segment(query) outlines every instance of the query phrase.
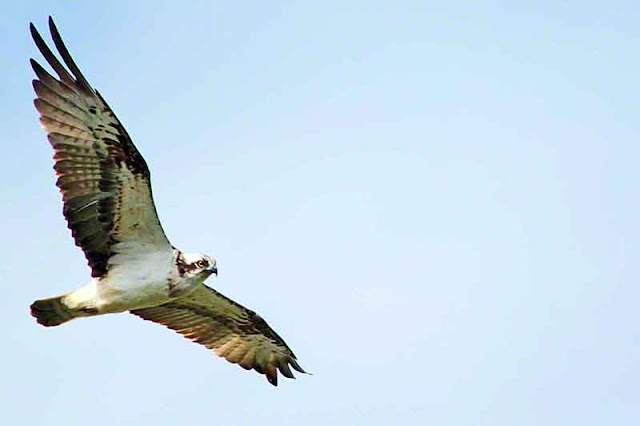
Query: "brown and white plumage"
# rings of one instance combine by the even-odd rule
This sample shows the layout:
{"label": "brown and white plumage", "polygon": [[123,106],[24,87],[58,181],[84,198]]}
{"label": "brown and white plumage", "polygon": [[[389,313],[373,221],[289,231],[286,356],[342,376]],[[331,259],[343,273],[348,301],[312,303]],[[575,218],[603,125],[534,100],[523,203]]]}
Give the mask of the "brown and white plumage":
{"label": "brown and white plumage", "polygon": [[34,60],[30,61],[38,79],[32,81],[37,96],[34,103],[54,151],[55,169],[58,179],[56,183],[62,192],[64,204],[63,212],[76,243],[83,249],[94,278],[107,274],[109,258],[114,254],[114,243],[132,240],[146,244],[139,244],[140,248],[148,250],[164,249],[169,250],[171,246],[164,233],[156,213],[151,191],[150,174],[145,161],[134,145],[123,126],[101,96],[88,83],[69,54],[52,19],[49,20],[53,40],[65,63],[74,75],[69,74],[65,68],[56,58],[32,24],[30,28],[34,40],[40,51],[59,77],[55,79]]}
{"label": "brown and white plumage", "polygon": [[297,362],[296,357],[283,340],[259,315],[206,286],[202,285],[191,293],[175,301],[154,307],[132,310],[132,313],[144,319],[160,323],[176,331],[184,336],[213,350],[219,356],[223,357],[232,363],[236,363],[247,370],[254,369],[258,372],[266,375],[270,383],[277,385],[277,369],[286,377],[294,378],[289,365],[299,372],[304,372]]}
{"label": "brown and white plumage", "polygon": [[53,149],[57,184],[63,196],[63,212],[76,243],[84,252],[91,269],[92,280],[85,286],[62,296],[36,301],[31,306],[32,315],[44,326],[56,326],[78,317],[128,311],[144,319],[160,323],[207,347],[231,362],[266,375],[271,384],[276,385],[278,369],[285,377],[294,378],[289,366],[304,373],[292,351],[261,317],[203,284],[204,280],[217,273],[216,261],[207,256],[186,254],[174,248],[165,235],[155,209],[147,164],[122,125],[100,94],[88,83],[69,54],[51,17],[48,23],[54,43],[65,65],[58,60],[31,23],[31,33],[38,48],[58,77],[53,76],[32,59],[31,64],[38,78],[32,82],[37,96],[34,103]]}

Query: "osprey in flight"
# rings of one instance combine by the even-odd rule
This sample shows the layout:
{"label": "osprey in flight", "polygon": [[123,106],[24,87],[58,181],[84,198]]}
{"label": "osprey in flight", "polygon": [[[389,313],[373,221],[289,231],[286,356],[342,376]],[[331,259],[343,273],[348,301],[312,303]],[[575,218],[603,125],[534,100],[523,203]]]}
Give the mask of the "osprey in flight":
{"label": "osprey in flight", "polygon": [[35,301],[31,306],[31,313],[44,327],[57,326],[75,318],[127,311],[143,319],[159,323],[212,350],[218,355],[248,370],[253,369],[266,376],[270,384],[277,385],[277,371],[289,378],[294,378],[290,366],[304,374],[295,356],[283,340],[260,316],[202,283],[212,275],[217,275],[216,261],[208,255],[185,253],[173,247],[165,235],[157,215],[152,196],[149,168],[124,128],[104,99],[87,81],[69,54],[53,21],[49,17],[49,25],[53,41],[66,67],[55,56],[31,23],[30,30],[36,46],[59,78],[53,77],[32,58],[31,65],[37,77],[32,83],[37,96],[34,103],[53,149],[57,183],[63,198],[63,212],[76,244],[83,250],[90,266],[92,279],[87,285],[61,296]]}

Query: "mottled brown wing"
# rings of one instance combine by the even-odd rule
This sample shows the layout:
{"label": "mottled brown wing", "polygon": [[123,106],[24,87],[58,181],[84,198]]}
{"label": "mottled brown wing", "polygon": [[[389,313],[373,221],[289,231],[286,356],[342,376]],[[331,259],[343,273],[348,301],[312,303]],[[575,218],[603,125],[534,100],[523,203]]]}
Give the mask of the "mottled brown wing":
{"label": "mottled brown wing", "polygon": [[68,52],[51,17],[49,25],[55,46],[70,72],[60,63],[31,23],[30,29],[35,44],[58,77],[54,77],[32,59],[31,64],[38,78],[32,81],[37,96],[34,103],[54,151],[55,170],[58,178],[56,183],[63,196],[63,213],[77,245],[83,249],[94,277],[104,276],[109,267],[109,258],[118,251],[117,244],[134,242],[138,251],[156,251],[160,248],[170,250],[171,246],[164,233],[155,210],[150,183],[150,174],[145,161],[134,145],[123,126],[98,92],[92,88],[80,71]]}
{"label": "mottled brown wing", "polygon": [[253,369],[265,375],[272,385],[277,386],[277,369],[286,377],[294,378],[290,366],[299,372],[305,373],[298,363],[296,357],[279,335],[258,315],[203,284],[200,287],[188,295],[174,301],[155,307],[134,310],[130,312],[144,319],[165,325],[197,343],[202,344],[230,362],[235,363],[248,370]]}

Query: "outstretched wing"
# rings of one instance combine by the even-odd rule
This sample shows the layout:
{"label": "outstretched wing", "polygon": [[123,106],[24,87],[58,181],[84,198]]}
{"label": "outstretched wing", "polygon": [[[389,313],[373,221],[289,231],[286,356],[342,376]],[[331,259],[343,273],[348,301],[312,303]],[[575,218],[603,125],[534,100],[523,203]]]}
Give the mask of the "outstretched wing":
{"label": "outstretched wing", "polygon": [[260,316],[203,284],[191,293],[174,301],[159,306],[134,310],[129,312],[144,319],[165,325],[197,343],[202,344],[230,362],[235,363],[248,370],[253,369],[265,375],[272,385],[277,386],[277,369],[286,377],[294,378],[290,366],[299,372],[305,373],[298,363],[296,357],[283,340]]}
{"label": "outstretched wing", "polygon": [[109,258],[118,252],[118,243],[126,243],[119,247],[134,244],[136,251],[154,251],[171,248],[158,219],[153,200],[148,167],[121,123],[99,93],[94,90],[82,74],[68,52],[53,21],[49,17],[49,25],[54,44],[70,72],[60,63],[31,23],[30,27],[32,36],[39,50],[57,75],[57,79],[32,59],[31,64],[38,78],[32,81],[37,96],[34,103],[55,153],[54,157],[57,182],[63,196],[63,213],[77,245],[83,249],[94,278],[105,274],[109,267]]}

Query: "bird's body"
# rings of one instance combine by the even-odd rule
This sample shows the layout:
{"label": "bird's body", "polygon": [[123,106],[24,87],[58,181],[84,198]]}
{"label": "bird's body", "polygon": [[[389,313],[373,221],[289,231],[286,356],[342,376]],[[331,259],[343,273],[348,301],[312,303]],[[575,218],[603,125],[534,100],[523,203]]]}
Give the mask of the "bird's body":
{"label": "bird's body", "polygon": [[190,292],[203,282],[206,277],[181,277],[176,265],[177,253],[160,252],[147,253],[143,256],[126,256],[126,261],[119,265],[116,256],[108,274],[100,278],[93,278],[88,284],[65,296],[65,303],[69,306],[76,309],[94,310],[98,314],[125,312],[130,310],[159,305]]}
{"label": "bird's body", "polygon": [[[182,273],[178,266],[180,259],[200,259],[200,255],[192,255],[184,254],[175,249],[168,251],[142,252],[130,246],[128,251],[121,246],[122,253],[112,257],[109,266],[109,272],[102,277],[92,278],[90,282],[74,291],[61,296],[44,300],[50,304],[54,301],[62,306],[68,314],[63,317],[45,319],[43,325],[57,325],[77,317],[123,312],[160,305],[190,293],[203,283],[213,271],[207,271],[195,276]],[[38,304],[33,307],[38,311]]]}
{"label": "bird's body", "polygon": [[184,253],[172,246],[163,231],[153,202],[149,168],[124,128],[104,99],[86,80],[69,54],[51,18],[49,24],[54,42],[67,68],[53,54],[32,24],[31,31],[36,45],[59,78],[54,77],[32,59],[31,64],[38,78],[32,82],[37,96],[34,102],[53,149],[57,182],[63,197],[63,212],[76,243],[84,252],[92,271],[89,283],[67,294],[34,302],[30,310],[39,323],[46,326],[57,326],[75,318],[123,312],[129,312],[144,319],[160,323],[211,349],[231,362],[266,375],[270,383],[277,385],[277,371],[293,379],[290,367],[304,373],[286,344],[259,316],[203,284],[206,279],[217,273],[216,260],[206,255]]}

